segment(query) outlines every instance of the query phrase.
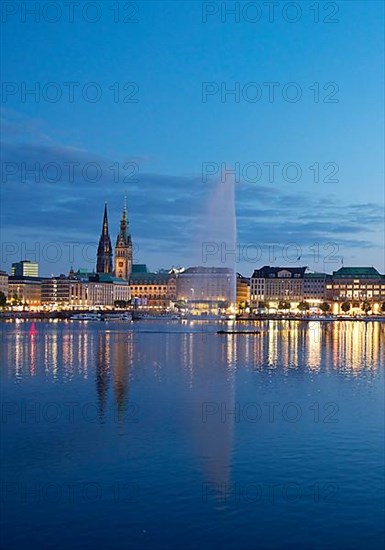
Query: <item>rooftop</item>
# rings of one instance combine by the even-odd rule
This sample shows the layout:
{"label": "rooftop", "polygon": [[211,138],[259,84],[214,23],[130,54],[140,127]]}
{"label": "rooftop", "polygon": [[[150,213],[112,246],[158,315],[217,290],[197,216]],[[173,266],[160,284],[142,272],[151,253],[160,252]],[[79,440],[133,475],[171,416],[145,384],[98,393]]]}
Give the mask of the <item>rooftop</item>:
{"label": "rooftop", "polygon": [[375,278],[375,279],[383,277],[374,267],[342,267],[333,273],[333,278]]}
{"label": "rooftop", "polygon": [[132,267],[132,272],[133,274],[140,273],[148,273],[148,269],[146,264],[133,264]]}
{"label": "rooftop", "polygon": [[20,260],[22,261],[12,263],[12,266],[15,266],[21,264],[32,264],[34,266],[38,265],[37,262],[33,262],[30,260]]}
{"label": "rooftop", "polygon": [[325,279],[331,276],[330,274],[319,272],[315,272],[313,273],[305,273],[304,277],[306,278],[304,279]]}
{"label": "rooftop", "polygon": [[89,277],[90,282],[94,282],[113,283],[128,284],[128,281],[125,280],[121,278],[119,278],[107,273],[99,273],[99,274],[91,276]]}
{"label": "rooftop", "polygon": [[45,278],[40,277],[26,276],[9,276],[9,283],[38,283],[40,284]]}
{"label": "rooftop", "polygon": [[277,276],[279,272],[284,271],[291,273],[292,276],[299,275],[301,278],[304,277],[306,267],[279,267],[263,266],[263,267],[255,270],[252,276],[254,278],[266,278],[272,276],[279,278]]}
{"label": "rooftop", "polygon": [[170,274],[166,272],[161,273],[141,272],[136,272],[138,273],[133,272],[130,277],[130,283],[133,284],[142,284],[140,283],[147,284],[166,284],[170,278]]}
{"label": "rooftop", "polygon": [[190,267],[181,272],[180,275],[189,274],[232,274],[233,270],[229,268],[223,267],[209,267],[198,266],[194,267]]}

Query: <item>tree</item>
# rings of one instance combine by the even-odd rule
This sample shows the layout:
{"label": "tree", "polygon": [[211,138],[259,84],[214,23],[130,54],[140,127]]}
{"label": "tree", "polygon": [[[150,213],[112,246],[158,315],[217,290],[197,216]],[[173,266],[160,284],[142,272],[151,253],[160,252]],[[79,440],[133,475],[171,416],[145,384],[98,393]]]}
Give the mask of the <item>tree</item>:
{"label": "tree", "polygon": [[6,305],[7,299],[5,295],[1,290],[0,293],[0,307],[4,307]]}
{"label": "tree", "polygon": [[14,306],[19,306],[23,305],[22,301],[21,300],[18,296],[17,294],[13,294],[11,301],[11,305]]}
{"label": "tree", "polygon": [[286,301],[280,301],[278,305],[278,309],[283,310],[287,310],[291,308],[290,302]]}
{"label": "tree", "polygon": [[326,302],[324,302],[319,305],[319,309],[324,313],[327,313],[331,308],[330,304]]}
{"label": "tree", "polygon": [[241,312],[246,310],[249,306],[248,302],[246,301],[242,301],[239,305],[239,309]]}
{"label": "tree", "polygon": [[351,307],[349,302],[343,302],[341,306],[342,311],[345,313],[346,313],[350,310],[350,306]]}
{"label": "tree", "polygon": [[258,308],[261,309],[265,309],[267,306],[266,302],[262,301],[259,301],[258,304]]}
{"label": "tree", "polygon": [[367,301],[364,301],[361,306],[362,311],[363,311],[367,314],[372,308],[371,304]]}
{"label": "tree", "polygon": [[301,311],[307,311],[311,308],[310,307],[309,303],[305,301],[301,301],[298,305],[298,309]]}

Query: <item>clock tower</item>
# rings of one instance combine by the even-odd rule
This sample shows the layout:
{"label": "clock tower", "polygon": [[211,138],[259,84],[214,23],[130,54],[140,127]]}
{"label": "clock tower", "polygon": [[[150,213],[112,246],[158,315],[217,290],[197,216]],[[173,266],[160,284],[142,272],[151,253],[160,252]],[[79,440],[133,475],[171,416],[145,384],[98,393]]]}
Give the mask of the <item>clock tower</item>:
{"label": "clock tower", "polygon": [[115,269],[114,272],[116,277],[128,280],[132,270],[132,240],[128,228],[126,197],[125,200],[122,216],[120,222],[120,230],[116,240],[114,264]]}

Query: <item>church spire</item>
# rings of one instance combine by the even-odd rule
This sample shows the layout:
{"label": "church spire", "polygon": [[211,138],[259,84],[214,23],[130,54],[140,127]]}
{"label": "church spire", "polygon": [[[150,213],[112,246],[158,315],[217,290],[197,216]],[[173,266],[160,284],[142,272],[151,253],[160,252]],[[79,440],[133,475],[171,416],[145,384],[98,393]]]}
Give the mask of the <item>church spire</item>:
{"label": "church spire", "polygon": [[102,231],[102,235],[107,236],[108,236],[108,221],[107,206],[107,202],[105,202],[104,214],[103,221]]}
{"label": "church spire", "polygon": [[123,216],[126,220],[127,218],[127,197],[125,194],[124,199]]}
{"label": "church spire", "polygon": [[131,273],[132,267],[132,243],[131,236],[128,229],[127,206],[127,199],[125,196],[124,201],[122,214],[120,222],[120,229],[117,238],[115,248],[115,276],[125,279],[128,279]]}
{"label": "church spire", "polygon": [[120,222],[120,229],[119,233],[117,237],[116,246],[120,245],[119,244],[128,246],[127,245],[129,244],[131,238],[128,232],[127,208],[127,199],[125,196],[124,201],[122,216]]}
{"label": "church spire", "polygon": [[107,203],[105,203],[102,230],[99,242],[97,253],[97,262],[96,269],[97,273],[112,273],[113,269],[112,264],[112,250],[111,241],[109,235],[108,224]]}

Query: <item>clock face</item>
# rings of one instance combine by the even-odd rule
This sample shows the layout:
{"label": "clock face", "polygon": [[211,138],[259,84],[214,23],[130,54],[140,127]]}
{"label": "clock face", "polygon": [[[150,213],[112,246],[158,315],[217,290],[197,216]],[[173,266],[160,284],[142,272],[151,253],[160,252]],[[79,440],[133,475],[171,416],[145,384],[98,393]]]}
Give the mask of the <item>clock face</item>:
{"label": "clock face", "polygon": [[121,260],[119,263],[119,267],[123,267],[123,263]]}

